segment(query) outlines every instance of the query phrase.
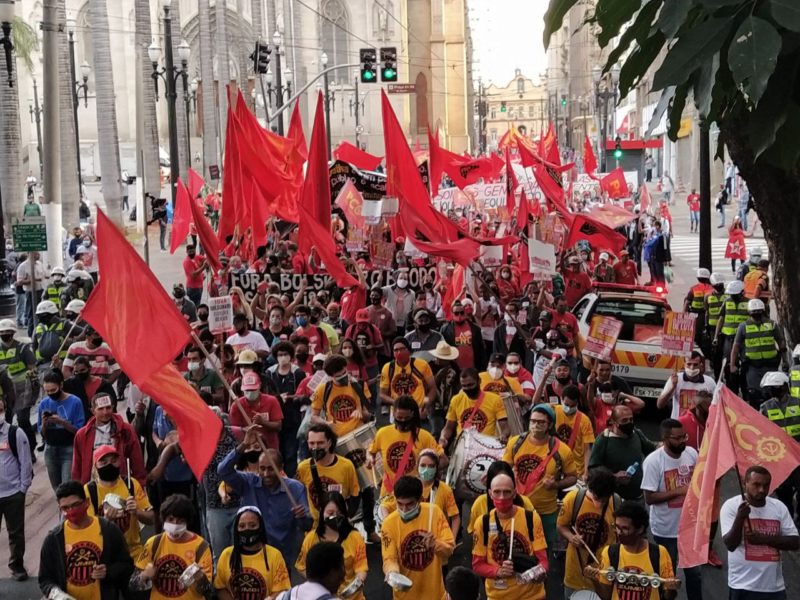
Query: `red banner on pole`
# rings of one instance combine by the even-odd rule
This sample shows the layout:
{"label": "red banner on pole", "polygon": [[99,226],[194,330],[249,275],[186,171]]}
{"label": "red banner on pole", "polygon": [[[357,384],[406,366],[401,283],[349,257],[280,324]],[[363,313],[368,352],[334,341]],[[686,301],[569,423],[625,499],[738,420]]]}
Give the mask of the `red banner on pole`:
{"label": "red banner on pole", "polygon": [[683,313],[668,311],[665,317],[661,341],[661,350],[663,355],[688,357],[694,349],[694,338],[697,314],[695,313]]}

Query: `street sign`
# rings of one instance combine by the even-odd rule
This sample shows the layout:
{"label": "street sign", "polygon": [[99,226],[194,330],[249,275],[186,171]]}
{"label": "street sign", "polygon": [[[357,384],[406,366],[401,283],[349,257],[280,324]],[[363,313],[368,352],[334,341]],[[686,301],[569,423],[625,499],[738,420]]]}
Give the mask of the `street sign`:
{"label": "street sign", "polygon": [[391,83],[387,85],[387,92],[390,94],[400,94],[413,93],[417,91],[415,83]]}
{"label": "street sign", "polygon": [[17,252],[47,251],[47,238],[45,221],[45,217],[41,216],[31,216],[18,219],[12,226],[12,233],[14,244],[14,250]]}
{"label": "street sign", "polygon": [[220,173],[219,166],[215,164],[208,166],[210,178],[212,180],[219,180],[220,178]]}

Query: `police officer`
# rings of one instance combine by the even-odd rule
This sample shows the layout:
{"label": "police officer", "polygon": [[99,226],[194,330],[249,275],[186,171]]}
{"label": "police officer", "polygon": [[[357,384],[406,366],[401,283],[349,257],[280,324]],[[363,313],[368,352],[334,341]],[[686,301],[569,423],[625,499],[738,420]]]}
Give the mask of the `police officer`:
{"label": "police officer", "polygon": [[[744,288],[742,282],[737,279],[728,283],[725,288],[726,296],[718,320],[712,344],[717,348],[721,348],[723,358],[729,357],[738,326],[747,319],[748,314],[747,309],[748,301],[743,295]],[[729,361],[726,370],[726,382],[729,388],[736,392],[739,387],[739,374],[730,370],[731,365]]]}
{"label": "police officer", "polygon": [[82,327],[83,324],[80,319],[80,315],[86,303],[82,300],[74,299],[70,301],[64,306],[63,313],[64,318]]}
{"label": "police officer", "polygon": [[36,360],[38,365],[50,365],[52,361],[60,363],[66,356],[69,345],[66,340],[67,336],[82,333],[76,326],[72,332],[73,323],[58,316],[59,310],[52,301],[43,300],[36,307],[37,324],[33,334],[32,342]]}
{"label": "police officer", "polygon": [[28,439],[33,462],[37,461],[33,451],[36,445],[36,436],[30,420],[30,411],[36,399],[35,389],[39,385],[31,382],[31,377],[35,377],[35,370],[36,362],[29,344],[18,341],[15,337],[17,329],[13,319],[2,319],[0,323],[0,368],[10,380],[10,394],[4,394],[8,416],[7,421],[11,421],[12,411],[17,417],[18,425],[26,435]]}
{"label": "police officer", "polygon": [[689,312],[697,314],[695,333],[695,344],[699,347],[703,347],[703,336],[704,332],[703,327],[699,325],[705,322],[705,312],[706,308],[705,301],[706,297],[713,291],[710,281],[711,274],[707,268],[700,268],[696,270],[697,283],[691,287],[687,295],[684,300],[683,312]]}
{"label": "police officer", "polygon": [[790,388],[791,397],[800,399],[800,344],[797,344],[792,352],[792,365],[789,370]]}
{"label": "police officer", "polygon": [[77,271],[73,269],[67,274],[66,279],[67,285],[61,290],[61,306],[65,306],[71,301],[76,299],[84,301],[88,300],[88,294],[83,284],[82,278]]}
{"label": "police officer", "polygon": [[51,272],[50,282],[45,289],[42,299],[52,301],[60,311],[61,308],[61,294],[65,287],[64,282],[65,273],[63,268],[59,267],[54,267]]}
{"label": "police officer", "polygon": [[705,342],[708,347],[704,349],[706,356],[710,356],[711,365],[714,371],[715,379],[719,379],[719,373],[721,366],[722,356],[721,349],[717,346],[712,348],[710,342],[715,336],[716,329],[725,299],[724,291],[725,287],[724,277],[718,273],[712,273],[709,280],[712,288],[711,292],[705,296],[705,315],[706,319],[704,324],[705,334]]}
{"label": "police officer", "polygon": [[[749,317],[739,325],[730,353],[730,372],[735,372],[741,362],[740,382],[745,383],[742,387],[743,396],[756,408],[761,404],[761,379],[767,372],[777,370],[779,365],[786,357],[786,345],[781,331],[772,320],[766,317],[764,303],[759,299],[750,299],[747,306]],[[787,359],[784,364],[790,364]]]}

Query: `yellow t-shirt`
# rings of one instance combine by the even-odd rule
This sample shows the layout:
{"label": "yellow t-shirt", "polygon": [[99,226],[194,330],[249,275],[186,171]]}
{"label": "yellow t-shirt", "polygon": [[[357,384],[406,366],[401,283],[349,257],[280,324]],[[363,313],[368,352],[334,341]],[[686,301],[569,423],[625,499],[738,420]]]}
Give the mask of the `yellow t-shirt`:
{"label": "yellow t-shirt", "polygon": [[[99,514],[96,514],[91,502],[89,502],[88,515],[93,516],[103,516],[120,528],[128,545],[130,555],[134,560],[138,558],[142,550],[142,546],[139,522],[135,514],[126,512],[120,519],[108,519],[103,513],[103,502],[107,494],[116,494],[125,500],[131,494],[124,480],[120,478],[111,486],[106,486],[98,481],[97,485]],[[131,479],[134,490],[134,496],[138,510],[153,510],[150,501],[137,480]],[[88,484],[85,484],[85,491],[88,499],[90,497]]]}
{"label": "yellow t-shirt", "polygon": [[433,375],[430,366],[425,360],[413,357],[407,366],[403,367],[395,363],[394,373],[391,382],[389,382],[389,374],[391,363],[385,364],[381,372],[380,389],[385,393],[395,399],[400,396],[405,394],[410,395],[414,398],[418,405],[422,408],[425,396],[425,390],[424,381],[412,372],[411,365],[412,360],[417,371],[425,378],[432,379]]}
{"label": "yellow t-shirt", "polygon": [[[323,492],[337,491],[346,499],[360,495],[360,488],[356,471],[352,461],[344,457],[335,456],[334,462],[329,466],[317,465],[318,474],[322,484]],[[305,459],[297,466],[296,479],[305,485],[308,493],[310,512],[316,524],[319,515],[321,499],[317,497],[316,487],[314,486],[311,465],[311,459]]]}
{"label": "yellow t-shirt", "polygon": [[572,449],[573,459],[578,473],[583,473],[584,467],[586,463],[587,455],[586,446],[594,443],[595,437],[591,420],[586,414],[579,411],[571,415],[566,415],[563,410],[563,405],[553,405],[556,416],[556,434],[559,439],[567,445],[569,441],[576,423],[579,430],[575,436]]}
{"label": "yellow t-shirt", "polygon": [[510,393],[514,395],[523,395],[524,393],[521,385],[516,378],[505,376],[495,381],[487,372],[481,372],[479,375],[479,385],[481,390],[493,393],[499,395]]}
{"label": "yellow t-shirt", "polygon": [[[197,556],[198,549],[204,542],[203,538],[194,534],[186,541],[174,542],[165,534],[158,534],[148,539],[142,552],[135,562],[135,566],[140,569],[145,569],[150,562],[155,566],[155,574],[149,600],[203,600],[203,595],[197,592],[196,586],[186,589],[182,588],[178,580],[181,575],[190,564],[196,562],[204,573],[208,581],[212,582],[212,557],[210,549],[207,544],[201,555]],[[153,551],[154,541],[161,537],[155,557]]]}
{"label": "yellow t-shirt", "polygon": [[[459,515],[459,509],[454,497],[454,494],[451,487],[444,482],[440,480],[434,496],[433,493],[433,484],[429,485],[423,488],[423,493],[422,497],[424,501],[431,502],[431,497],[433,495],[433,503],[440,508],[445,515],[450,519]],[[392,494],[385,498],[381,503],[381,507],[386,515],[393,513],[396,509],[396,497]]]}
{"label": "yellow t-shirt", "polygon": [[[333,431],[340,437],[351,432],[363,424],[361,419],[351,417],[353,411],[358,410],[364,411],[368,407],[362,407],[360,398],[349,382],[346,386],[333,385],[328,396],[327,403],[323,404],[327,384],[318,386],[314,392],[312,398],[311,408],[325,413],[327,419],[333,421]],[[370,399],[370,394],[367,385],[363,384],[365,398]]]}
{"label": "yellow t-shirt", "polygon": [[[364,539],[358,531],[352,530],[348,536],[342,541],[341,545],[344,551],[345,577],[338,591],[339,593],[348,586],[354,579],[357,573],[366,573],[369,569]],[[295,566],[298,571],[305,573],[306,565],[306,558],[311,548],[323,540],[318,535],[314,528],[305,535]],[[350,599],[355,600],[364,600],[364,593],[360,590]]]}
{"label": "yellow t-shirt", "polygon": [[[370,454],[380,454],[385,475],[381,487],[381,497],[387,494],[386,483],[387,479],[393,481],[397,478],[396,474],[405,452],[408,441],[412,438],[412,432],[399,432],[394,425],[388,425],[381,428],[377,433],[369,449]],[[443,451],[431,434],[424,429],[420,429],[417,434],[417,439],[411,452],[403,475],[417,476],[418,459],[422,450],[431,449],[442,455]]]}
{"label": "yellow t-shirt", "polygon": [[[454,549],[454,539],[450,527],[444,514],[437,506],[422,502],[419,516],[405,523],[396,512],[387,517],[381,529],[384,573],[396,571],[412,580],[412,588],[406,592],[393,590],[393,600],[444,600],[445,594],[442,567],[448,560]],[[433,549],[426,548],[421,537],[428,532],[432,533],[435,544]]]}
{"label": "yellow t-shirt", "polygon": [[[487,494],[485,493],[478,496],[472,505],[470,512],[470,520],[467,526],[467,532],[471,535],[474,531],[475,523],[485,514],[487,513],[488,505],[488,501]],[[534,509],[532,502],[527,496],[520,495],[523,505],[526,510],[533,511]]]}
{"label": "yellow t-shirt", "polygon": [[64,523],[65,556],[66,574],[66,592],[77,600],[95,600],[100,597],[100,588],[99,581],[92,578],[91,574],[94,566],[100,563],[103,550],[103,540],[100,527],[99,519],[93,518],[91,524],[85,529],[76,529],[68,522]]}
{"label": "yellow t-shirt", "polygon": [[[624,592],[624,598],[635,598],[645,600],[659,600],[659,590],[654,588],[641,586],[638,582],[627,582],[623,584],[616,582],[609,582],[602,574],[598,580],[604,585],[613,586],[612,600],[620,600],[620,591]],[[649,557],[649,549],[646,545],[641,553],[630,553],[621,545],[619,561],[619,570],[629,573],[652,575],[654,570]],[[660,578],[674,578],[673,568],[669,554],[664,546],[659,546],[659,556]],[[609,569],[610,563],[608,553],[608,545],[601,552],[599,557],[601,570]]]}
{"label": "yellow t-shirt", "polygon": [[[497,436],[497,421],[508,417],[502,399],[496,394],[489,392],[482,392],[483,399],[471,422],[471,426],[478,432],[488,436]],[[463,391],[452,397],[446,416],[447,421],[455,421],[457,425],[456,435],[460,434],[473,411],[474,407],[481,397],[475,400],[470,399]]]}
{"label": "yellow t-shirt", "polygon": [[[614,526],[613,505],[610,499],[603,516],[600,508],[596,507],[588,495],[585,496],[574,524],[572,518],[575,503],[579,490],[572,490],[564,497],[562,506],[557,519],[557,525],[569,528],[573,525],[597,557],[599,550],[610,544],[616,543],[616,535]],[[568,587],[578,590],[583,589],[595,591],[591,581],[583,576],[582,567],[593,562],[584,548],[579,549],[568,543],[566,555],[564,584]]]}
{"label": "yellow t-shirt", "polygon": [[252,554],[241,554],[242,565],[239,573],[232,575],[231,566],[232,546],[225,548],[219,556],[214,584],[215,589],[226,589],[231,593],[234,599],[247,598],[256,598],[260,600],[266,597],[287,590],[291,587],[288,571],[281,553],[274,547],[267,545],[265,549]]}
{"label": "yellow t-shirt", "polygon": [[[514,535],[513,551],[532,556],[538,551],[546,550],[547,546],[540,517],[533,511],[533,540],[529,534],[525,511],[517,507],[512,518],[500,519],[500,526],[506,534],[506,540],[510,539],[513,520]],[[479,519],[475,525],[473,537],[473,556],[485,557],[487,564],[499,566],[509,557],[509,542],[503,543],[499,538],[495,516],[497,511],[493,508],[489,515],[489,531],[484,545],[484,518]],[[485,583],[488,600],[539,600],[545,598],[544,583],[519,584],[514,577],[501,579],[487,578]]]}
{"label": "yellow t-shirt", "polygon": [[[548,443],[536,445],[531,442],[532,436],[529,434],[513,456],[512,452],[519,436],[513,436],[508,442],[502,459],[512,465],[515,472],[518,490],[526,490],[526,483],[529,477],[549,454],[551,450]],[[534,488],[525,494],[530,498],[537,512],[546,515],[555,513],[557,509],[557,489],[548,490],[542,484],[548,477],[557,478],[558,472],[558,463],[554,455],[547,463],[543,474]],[[565,443],[560,443],[557,451],[561,458],[561,476],[577,476],[575,465],[571,451]]]}

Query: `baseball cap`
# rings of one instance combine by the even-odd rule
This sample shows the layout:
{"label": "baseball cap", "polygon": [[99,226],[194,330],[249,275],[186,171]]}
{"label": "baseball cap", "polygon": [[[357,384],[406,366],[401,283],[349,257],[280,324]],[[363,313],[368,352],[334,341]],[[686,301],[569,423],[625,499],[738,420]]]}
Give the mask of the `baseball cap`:
{"label": "baseball cap", "polygon": [[312,364],[316,362],[324,362],[326,359],[326,355],[321,353],[316,353],[318,354],[315,354],[312,360]]}
{"label": "baseball cap", "polygon": [[238,358],[236,365],[251,365],[258,362],[258,356],[254,350],[246,349],[241,351]]}
{"label": "baseball cap", "polygon": [[101,459],[106,456],[112,454],[120,455],[118,449],[111,445],[102,445],[94,450],[93,457],[93,462],[96,463]]}
{"label": "baseball cap", "polygon": [[369,313],[368,309],[364,308],[363,309],[359,309],[356,313],[355,319],[356,323],[365,323],[369,322],[370,318],[369,317]]}
{"label": "baseball cap", "polygon": [[242,391],[260,390],[261,384],[260,377],[256,373],[251,371],[244,374],[242,380],[241,387]]}
{"label": "baseball cap", "polygon": [[599,259],[602,260],[609,260],[609,256],[608,253],[604,252],[602,252],[601,254],[600,252]]}

